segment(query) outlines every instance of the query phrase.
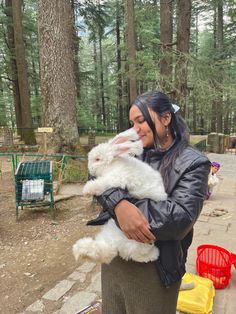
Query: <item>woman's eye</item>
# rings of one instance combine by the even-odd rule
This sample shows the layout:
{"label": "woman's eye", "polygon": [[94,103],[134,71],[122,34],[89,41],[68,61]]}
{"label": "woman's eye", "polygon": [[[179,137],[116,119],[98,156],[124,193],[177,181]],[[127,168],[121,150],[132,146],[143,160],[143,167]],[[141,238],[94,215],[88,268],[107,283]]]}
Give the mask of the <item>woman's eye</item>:
{"label": "woman's eye", "polygon": [[130,122],[130,126],[133,127],[135,123],[136,124],[141,124],[145,122],[146,121],[145,118],[141,117],[143,118],[140,117],[140,118],[134,121],[135,122],[131,121]]}
{"label": "woman's eye", "polygon": [[145,120],[146,119],[142,118],[137,121],[140,125],[141,124],[145,122]]}

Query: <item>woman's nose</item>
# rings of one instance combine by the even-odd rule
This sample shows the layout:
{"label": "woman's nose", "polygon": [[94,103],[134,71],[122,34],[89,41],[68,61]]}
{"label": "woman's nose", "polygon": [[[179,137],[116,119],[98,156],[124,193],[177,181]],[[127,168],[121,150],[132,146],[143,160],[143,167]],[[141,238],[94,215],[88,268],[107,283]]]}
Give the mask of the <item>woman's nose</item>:
{"label": "woman's nose", "polygon": [[133,127],[137,133],[140,131],[140,126],[136,124],[134,124]]}

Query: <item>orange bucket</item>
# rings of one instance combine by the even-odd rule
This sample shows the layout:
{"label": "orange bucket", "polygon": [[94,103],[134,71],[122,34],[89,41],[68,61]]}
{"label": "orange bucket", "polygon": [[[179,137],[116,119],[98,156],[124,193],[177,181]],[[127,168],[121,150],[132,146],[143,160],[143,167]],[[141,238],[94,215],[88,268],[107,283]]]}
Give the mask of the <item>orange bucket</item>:
{"label": "orange bucket", "polygon": [[205,245],[200,245],[197,249],[196,269],[199,275],[203,277],[208,278],[212,280],[215,288],[220,289],[225,288],[228,284],[231,277],[231,269],[232,263],[236,268],[236,255],[232,253],[221,247],[213,245],[207,244],[203,244]]}

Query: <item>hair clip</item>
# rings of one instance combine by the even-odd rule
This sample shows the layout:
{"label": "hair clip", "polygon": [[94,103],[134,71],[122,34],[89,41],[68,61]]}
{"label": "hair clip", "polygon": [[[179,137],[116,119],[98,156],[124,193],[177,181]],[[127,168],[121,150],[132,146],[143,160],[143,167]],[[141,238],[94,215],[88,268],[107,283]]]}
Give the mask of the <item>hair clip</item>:
{"label": "hair clip", "polygon": [[180,109],[180,107],[178,105],[174,104],[172,104],[173,110],[174,108],[174,113],[178,112]]}

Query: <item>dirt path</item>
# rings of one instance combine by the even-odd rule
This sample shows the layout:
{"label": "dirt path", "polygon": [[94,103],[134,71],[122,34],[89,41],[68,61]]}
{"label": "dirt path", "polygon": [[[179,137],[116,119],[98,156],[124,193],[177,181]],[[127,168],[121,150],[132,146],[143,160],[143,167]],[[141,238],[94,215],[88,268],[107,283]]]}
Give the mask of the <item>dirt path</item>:
{"label": "dirt path", "polygon": [[72,244],[81,236],[95,233],[98,228],[85,226],[86,221],[97,215],[96,210],[92,210],[90,204],[90,200],[82,197],[76,197],[70,200],[60,202],[56,204],[57,210],[56,220],[52,221],[48,208],[34,210],[25,208],[21,214],[18,222],[16,222],[14,184],[11,173],[7,172],[0,179],[0,278],[1,282],[0,287],[0,313],[7,314],[21,313],[27,306],[36,300],[50,289],[57,282],[61,280],[72,272],[77,267],[72,254]]}

